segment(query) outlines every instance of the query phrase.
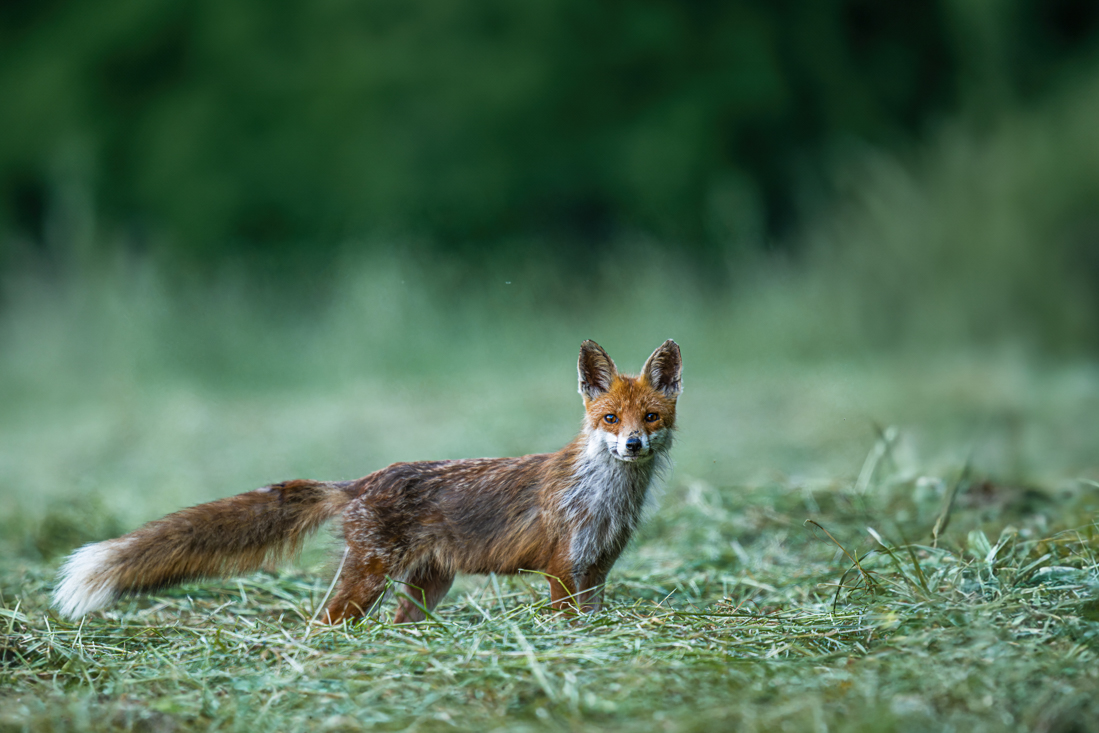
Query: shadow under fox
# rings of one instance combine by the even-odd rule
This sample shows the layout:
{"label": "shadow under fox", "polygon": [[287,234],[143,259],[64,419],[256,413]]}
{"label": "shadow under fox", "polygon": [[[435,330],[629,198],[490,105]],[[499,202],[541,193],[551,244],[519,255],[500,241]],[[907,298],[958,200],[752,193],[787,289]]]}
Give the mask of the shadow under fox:
{"label": "shadow under fox", "polygon": [[680,348],[669,339],[650,356],[638,377],[622,375],[606,352],[592,340],[582,343],[577,371],[586,414],[580,435],[558,452],[518,457],[397,463],[355,481],[331,482],[292,480],[175,512],[119,538],[87,545],[74,552],[62,567],[52,603],[64,616],[77,617],[108,605],[122,595],[148,592],[189,580],[247,573],[297,550],[305,537],[329,520],[341,517],[347,551],[338,586],[324,616],[331,624],[368,615],[383,596],[389,578],[408,585],[408,598],[401,598],[395,621],[421,621],[446,593],[457,573],[515,573],[525,570],[543,572],[549,580],[552,606],[557,609],[598,610],[606,575],[626,545],[639,520],[647,493],[671,449],[682,370]]}

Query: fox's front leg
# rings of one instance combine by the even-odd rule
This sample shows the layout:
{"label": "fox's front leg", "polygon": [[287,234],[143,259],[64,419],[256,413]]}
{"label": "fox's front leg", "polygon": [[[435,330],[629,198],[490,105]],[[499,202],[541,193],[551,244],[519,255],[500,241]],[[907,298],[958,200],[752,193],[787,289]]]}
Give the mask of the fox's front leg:
{"label": "fox's front leg", "polygon": [[603,587],[609,568],[594,566],[578,573],[570,563],[560,562],[554,564],[547,573],[551,592],[551,605],[555,610],[588,613],[598,611],[602,605]]}
{"label": "fox's front leg", "polygon": [[577,579],[574,574],[573,563],[566,557],[558,556],[550,564],[545,573],[550,586],[550,593],[551,607],[558,611],[575,611],[579,609],[577,602]]}
{"label": "fox's front leg", "polygon": [[609,569],[594,567],[579,577],[577,585],[579,589],[576,600],[581,611],[585,613],[595,613],[602,609],[606,577]]}
{"label": "fox's front leg", "polygon": [[425,621],[426,612],[431,612],[451,587],[455,575],[429,563],[411,574],[401,591],[407,596],[400,599],[393,623],[403,623]]}

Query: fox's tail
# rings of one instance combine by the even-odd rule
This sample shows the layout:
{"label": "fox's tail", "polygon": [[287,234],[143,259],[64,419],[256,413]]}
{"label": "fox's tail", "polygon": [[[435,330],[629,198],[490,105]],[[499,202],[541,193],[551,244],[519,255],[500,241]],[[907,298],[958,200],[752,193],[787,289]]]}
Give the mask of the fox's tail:
{"label": "fox's tail", "polygon": [[296,479],[179,511],[116,539],[86,545],[74,552],[61,568],[51,604],[63,615],[73,619],[108,605],[124,594],[146,592],[196,579],[252,572],[271,560],[293,553],[308,535],[326,521],[340,514],[353,497],[354,482],[328,483]]}

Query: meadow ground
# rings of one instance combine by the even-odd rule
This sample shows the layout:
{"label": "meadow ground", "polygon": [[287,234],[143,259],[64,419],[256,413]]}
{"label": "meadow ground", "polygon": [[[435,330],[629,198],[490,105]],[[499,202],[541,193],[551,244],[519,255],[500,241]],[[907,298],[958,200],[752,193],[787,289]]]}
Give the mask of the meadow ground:
{"label": "meadow ground", "polygon": [[[1085,359],[1042,362],[1015,350],[810,356],[753,353],[750,336],[722,316],[689,311],[679,330],[657,307],[625,338],[612,311],[595,320],[491,321],[473,314],[405,313],[432,325],[429,335],[397,341],[368,333],[375,350],[344,348],[356,319],[329,313],[308,333],[283,324],[265,345],[262,324],[234,324],[231,316],[202,332],[221,340],[212,346],[186,331],[205,311],[162,312],[148,292],[111,306],[111,292],[65,306],[29,308],[7,323],[0,438],[3,559],[0,564],[0,731],[142,730],[968,730],[1099,731],[1099,430],[1099,367]],[[461,579],[430,622],[397,628],[385,620],[333,629],[309,625],[333,575],[332,540],[322,535],[291,567],[238,579],[195,585],[132,600],[72,624],[47,609],[52,577],[63,555],[83,542],[112,536],[173,509],[291,477],[350,478],[394,461],[555,450],[572,436],[580,419],[573,360],[581,337],[598,338],[624,369],[635,369],[663,338],[673,335],[684,346],[685,376],[675,468],[634,543],[610,575],[607,610],[578,625],[551,614],[540,577]],[[277,369],[267,358],[287,354]]]}

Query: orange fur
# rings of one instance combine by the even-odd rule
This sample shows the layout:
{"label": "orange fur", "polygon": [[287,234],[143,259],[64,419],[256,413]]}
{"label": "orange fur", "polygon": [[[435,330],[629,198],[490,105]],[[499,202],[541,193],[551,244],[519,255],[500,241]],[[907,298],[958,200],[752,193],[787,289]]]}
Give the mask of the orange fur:
{"label": "orange fur", "polygon": [[555,453],[518,457],[395,464],[353,482],[291,481],[176,512],[120,538],[83,547],[63,566],[53,603],[67,616],[77,616],[105,605],[121,594],[149,591],[191,579],[248,572],[297,548],[304,537],[327,520],[341,515],[348,552],[337,590],[325,614],[332,623],[368,615],[380,601],[392,579],[404,590],[396,615],[397,622],[422,620],[447,592],[456,573],[515,573],[526,570],[544,573],[549,579],[551,603],[555,609],[594,610],[601,605],[603,582],[639,521],[645,498],[671,447],[677,399],[681,389],[681,358],[678,346],[669,340],[654,352],[638,377],[620,375],[607,353],[591,340],[583,343],[577,372],[586,415],[581,435]]}

